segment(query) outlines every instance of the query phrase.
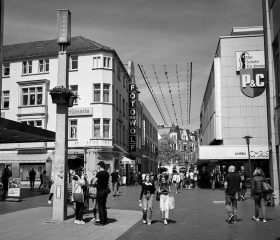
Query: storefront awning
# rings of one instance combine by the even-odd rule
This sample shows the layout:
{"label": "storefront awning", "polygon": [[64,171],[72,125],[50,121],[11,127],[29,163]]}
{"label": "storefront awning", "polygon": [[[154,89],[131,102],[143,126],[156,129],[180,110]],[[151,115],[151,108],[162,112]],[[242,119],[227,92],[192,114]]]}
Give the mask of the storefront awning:
{"label": "storefront awning", "polygon": [[121,161],[121,164],[132,164],[135,162],[131,159],[126,157],[123,157]]}
{"label": "storefront awning", "polygon": [[0,143],[15,143],[36,142],[54,142],[55,140],[55,132],[31,126],[18,122],[3,118],[0,118]]}
{"label": "storefront awning", "polygon": [[122,152],[123,153],[128,155],[129,153],[124,149],[118,145],[116,144],[114,144],[114,146],[117,150]]}
{"label": "storefront awning", "polygon": [[44,163],[47,161],[52,160],[51,156],[52,154],[53,153],[35,154],[26,154],[8,153],[1,153],[0,151],[0,163],[10,163],[14,162],[25,163]]}

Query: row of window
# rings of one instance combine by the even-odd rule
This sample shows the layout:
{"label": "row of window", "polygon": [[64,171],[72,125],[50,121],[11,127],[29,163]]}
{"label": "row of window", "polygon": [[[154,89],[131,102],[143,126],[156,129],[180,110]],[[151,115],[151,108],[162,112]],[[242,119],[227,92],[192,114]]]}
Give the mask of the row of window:
{"label": "row of window", "polygon": [[[25,75],[35,73],[48,73],[50,69],[49,64],[49,59],[42,59],[38,60],[38,70],[39,71],[35,72],[34,67],[34,60],[23,61],[22,64],[22,74]],[[108,57],[104,56],[102,58],[101,54],[100,56],[97,56],[93,57],[93,69],[104,68],[108,69],[112,69],[113,67],[112,61],[112,57]],[[69,61],[69,69],[72,70],[78,70],[78,56],[70,56]],[[10,63],[3,63],[2,72],[2,76],[6,77],[10,76]]]}

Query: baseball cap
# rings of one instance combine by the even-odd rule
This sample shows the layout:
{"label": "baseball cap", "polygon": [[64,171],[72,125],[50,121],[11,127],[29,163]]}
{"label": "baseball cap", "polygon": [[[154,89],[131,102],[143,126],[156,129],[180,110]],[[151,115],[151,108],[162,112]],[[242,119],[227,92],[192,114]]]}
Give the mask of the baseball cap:
{"label": "baseball cap", "polygon": [[105,167],[105,165],[104,161],[101,161],[96,164],[102,166],[100,167]]}

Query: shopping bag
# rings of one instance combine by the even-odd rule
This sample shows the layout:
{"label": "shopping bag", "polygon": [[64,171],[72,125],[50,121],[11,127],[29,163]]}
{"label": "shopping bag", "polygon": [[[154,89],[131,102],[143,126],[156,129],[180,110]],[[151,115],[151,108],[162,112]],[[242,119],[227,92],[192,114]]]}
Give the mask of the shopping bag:
{"label": "shopping bag", "polygon": [[265,182],[263,182],[263,193],[265,194],[269,194],[273,193],[274,190],[273,189],[270,185],[269,183]]}
{"label": "shopping bag", "polygon": [[175,201],[174,196],[170,196],[172,197],[169,197],[169,209],[174,209],[175,207]]}
{"label": "shopping bag", "polygon": [[97,190],[97,188],[95,187],[89,187],[89,197],[92,198],[96,198]]}

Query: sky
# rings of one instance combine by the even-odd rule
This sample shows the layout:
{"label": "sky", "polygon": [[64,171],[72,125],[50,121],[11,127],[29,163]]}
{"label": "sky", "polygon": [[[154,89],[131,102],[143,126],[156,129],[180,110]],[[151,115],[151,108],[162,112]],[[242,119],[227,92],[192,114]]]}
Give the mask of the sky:
{"label": "sky", "polygon": [[[157,66],[160,71],[164,72],[163,68],[164,64],[169,69],[174,69],[176,65],[185,66],[191,61],[193,66],[191,108],[191,124],[183,127],[192,130],[199,128],[199,113],[205,89],[218,42],[219,36],[229,35],[232,27],[255,26],[262,25],[262,0],[147,0],[5,0],[4,44],[10,44],[53,39],[57,38],[57,9],[69,9],[72,14],[72,36],[83,36],[116,50],[117,53],[124,64],[130,60],[134,61],[136,72],[136,82],[140,91],[140,99],[146,106],[158,124],[164,123],[150,94],[137,65],[142,65],[147,69],[152,69],[152,66]],[[158,89],[154,86],[162,108],[165,106]],[[185,112],[183,96],[186,94],[184,86],[181,90],[183,113]],[[174,80],[173,87],[177,86],[174,78],[170,77],[170,81]],[[165,90],[166,102],[170,101],[167,97],[167,90]],[[176,107],[180,106],[179,102],[175,102]],[[154,83],[155,79],[149,79]],[[178,116],[182,115],[177,111]],[[178,91],[173,93],[178,95]]]}

